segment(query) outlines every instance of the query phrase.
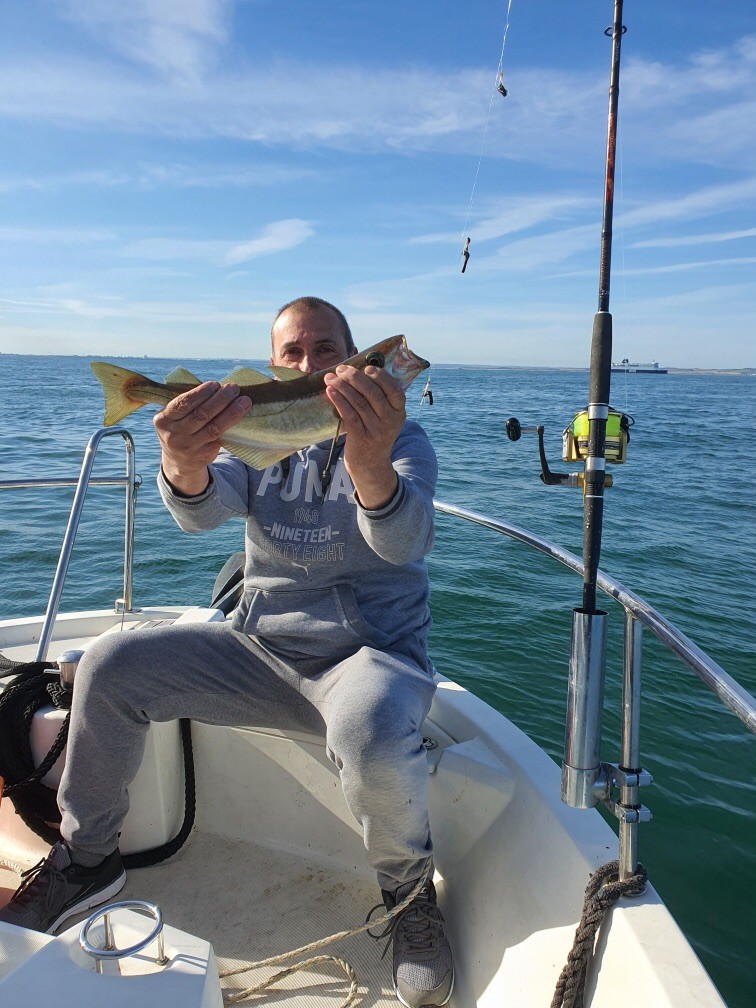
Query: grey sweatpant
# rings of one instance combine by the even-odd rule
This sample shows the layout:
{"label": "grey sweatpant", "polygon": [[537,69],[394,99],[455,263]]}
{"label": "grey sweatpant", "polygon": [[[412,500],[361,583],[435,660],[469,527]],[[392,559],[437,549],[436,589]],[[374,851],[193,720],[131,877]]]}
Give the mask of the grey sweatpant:
{"label": "grey sweatpant", "polygon": [[422,647],[411,637],[387,652],[365,646],[353,653],[322,658],[295,656],[234,631],[228,622],[169,625],[106,635],[93,643],[82,658],[76,677],[65,768],[58,795],[62,816],[61,834],[87,862],[116,849],[119,831],[128,808],[128,787],[139,769],[149,722],[188,718],[204,723],[307,730],[325,735],[328,755],[338,768],[348,807],[361,826],[370,864],[375,868],[381,888],[391,889],[420,876],[432,851],[427,810],[427,766],[421,731],[436,685]]}

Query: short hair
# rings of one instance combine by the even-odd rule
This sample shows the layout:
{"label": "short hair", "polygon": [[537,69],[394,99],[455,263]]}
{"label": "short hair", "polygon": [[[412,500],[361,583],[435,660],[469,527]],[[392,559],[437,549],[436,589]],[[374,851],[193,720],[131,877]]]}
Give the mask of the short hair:
{"label": "short hair", "polygon": [[323,299],[313,296],[302,296],[283,305],[279,310],[273,321],[271,328],[271,342],[273,338],[273,328],[283,313],[292,308],[307,311],[318,311],[324,308],[331,310],[336,316],[339,322],[341,333],[344,338],[347,351],[351,354],[356,351],[351,329],[345,316],[337,307]]}

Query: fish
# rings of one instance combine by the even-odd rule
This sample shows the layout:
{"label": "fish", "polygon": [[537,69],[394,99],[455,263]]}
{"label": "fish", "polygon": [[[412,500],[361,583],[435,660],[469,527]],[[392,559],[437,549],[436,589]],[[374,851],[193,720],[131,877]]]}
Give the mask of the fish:
{"label": "fish", "polygon": [[[219,383],[239,385],[240,394],[250,398],[252,406],[247,415],[225,432],[219,440],[223,448],[256,469],[264,469],[303,448],[336,437],[339,427],[339,416],[325,393],[325,375],[335,371],[335,367],[310,374],[292,368],[270,365],[274,378],[250,367],[238,367]],[[112,426],[147,404],[165,406],[178,396],[201,384],[202,380],[183,367],[178,367],[160,383],[136,372],[111,363],[97,361],[91,363],[92,371],[102,386],[105,398],[104,425]],[[431,363],[410,351],[405,335],[394,335],[342,362],[361,370],[372,363],[383,361],[383,367],[405,391],[413,381]]]}

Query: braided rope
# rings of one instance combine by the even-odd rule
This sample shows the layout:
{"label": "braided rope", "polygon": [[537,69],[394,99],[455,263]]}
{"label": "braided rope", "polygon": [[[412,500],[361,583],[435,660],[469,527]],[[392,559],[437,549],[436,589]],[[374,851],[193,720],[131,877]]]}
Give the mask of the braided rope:
{"label": "braided rope", "polygon": [[267,980],[257,985],[238,992],[224,994],[224,1005],[232,1005],[247,999],[272,987],[275,982],[293,973],[319,963],[328,961],[333,962],[343,969],[350,983],[349,992],[338,1008],[348,1008],[356,999],[358,992],[358,978],[355,970],[347,961],[331,955],[321,955],[309,958],[293,965],[275,974]]}
{"label": "braided rope", "polygon": [[597,932],[610,908],[623,896],[640,895],[645,889],[648,876],[647,871],[642,864],[638,864],[635,875],[623,881],[619,880],[619,861],[612,861],[598,868],[586,888],[582,915],[576,931],[574,943],[558,980],[550,1008],[583,1008],[586,977],[593,953]]}
{"label": "braided rope", "polygon": [[[388,923],[393,918],[402,912],[417,896],[428,878],[431,870],[428,866],[410,893],[399,903],[382,917],[367,921],[361,925],[352,929],[339,932],[284,953],[255,962],[251,962],[219,973],[221,979],[265,967],[277,965],[299,954],[304,954]],[[338,1008],[347,1008],[356,999],[358,980],[356,972],[346,961],[330,955],[323,955],[304,960],[284,970],[258,985],[238,992],[224,992],[224,1005],[231,1005],[247,999],[271,986],[276,981],[299,970],[319,962],[332,961],[338,964],[344,971],[350,981],[350,990]]]}
{"label": "braided rope", "polygon": [[69,715],[67,715],[48,753],[36,769],[22,781],[9,785],[5,789],[5,794],[10,797],[28,789],[35,783],[39,782],[52,768],[57,761],[66,745],[69,727]]}

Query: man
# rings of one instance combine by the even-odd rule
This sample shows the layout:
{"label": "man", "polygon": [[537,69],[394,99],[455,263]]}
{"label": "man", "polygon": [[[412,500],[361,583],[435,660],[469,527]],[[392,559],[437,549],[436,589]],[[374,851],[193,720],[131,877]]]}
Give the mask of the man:
{"label": "man", "polygon": [[[376,870],[387,910],[409,895],[432,862],[427,807],[427,765],[420,732],[436,686],[426,648],[429,623],[426,556],[432,545],[436,459],[422,428],[406,419],[404,392],[381,368],[341,365],[326,377],[327,395],[341,418],[341,436],[334,453],[327,444],[311,446],[260,473],[220,449],[219,438],[251,408],[236,386],[207,382],[173,400],[153,420],[163,450],[159,485],[163,500],[181,528],[194,533],[215,527],[234,515],[246,518],[246,563],[244,596],[231,622],[173,625],[100,638],[86,652],[77,671],[65,769],[59,792],[62,841],[20,889],[0,918],[42,931],[52,931],[69,916],[109,899],[123,887],[125,876],[117,847],[119,831],[128,807],[127,787],[139,768],[149,722],[185,717],[212,724],[244,724],[325,733],[328,754],[338,768],[347,804],[362,828],[369,861]],[[445,1004],[451,995],[454,967],[431,880],[393,925],[393,972],[396,995],[409,1008]],[[356,352],[348,323],[336,307],[318,298],[301,298],[284,306],[273,323],[271,363],[310,373],[333,367]],[[303,540],[329,545],[304,547]]]}

